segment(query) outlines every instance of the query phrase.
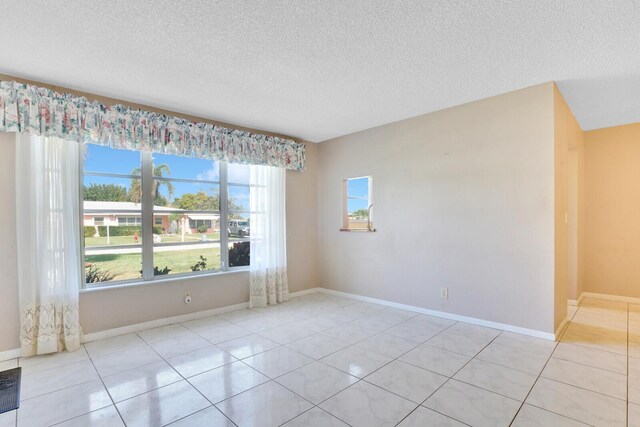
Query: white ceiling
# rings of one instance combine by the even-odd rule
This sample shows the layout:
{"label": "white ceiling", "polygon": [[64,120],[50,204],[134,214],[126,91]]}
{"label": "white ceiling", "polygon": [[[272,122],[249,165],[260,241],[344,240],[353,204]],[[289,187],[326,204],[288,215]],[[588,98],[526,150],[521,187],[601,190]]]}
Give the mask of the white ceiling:
{"label": "white ceiling", "polygon": [[0,72],[263,130],[286,134],[315,142],[555,79],[584,130],[640,121],[640,2],[631,0],[505,0],[397,1],[381,0],[255,1],[245,0],[137,1],[117,0],[93,1],[0,0]]}

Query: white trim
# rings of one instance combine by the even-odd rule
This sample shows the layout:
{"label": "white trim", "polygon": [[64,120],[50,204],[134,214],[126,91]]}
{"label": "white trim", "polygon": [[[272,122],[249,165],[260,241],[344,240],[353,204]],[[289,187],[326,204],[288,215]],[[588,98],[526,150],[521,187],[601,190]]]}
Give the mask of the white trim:
{"label": "white trim", "polygon": [[[339,291],[318,287],[312,288],[290,293],[290,297],[293,298],[318,292],[382,305],[473,324],[553,341],[557,339],[568,321],[566,317],[555,333],[550,333],[486,320],[477,318],[423,308]],[[135,333],[144,330],[197,319],[241,309],[248,308],[249,302],[237,304],[201,311],[144,322],[92,333],[84,335],[82,342],[86,343],[98,340],[131,333]],[[583,293],[578,301],[581,301],[583,296],[617,300],[630,300],[640,303],[640,298],[622,297],[590,293]],[[20,357],[20,349],[0,352],[0,361],[8,360]]]}
{"label": "white trim", "polygon": [[[248,308],[250,304],[247,302],[237,304],[201,311],[144,322],[92,333],[84,335],[82,342],[86,343],[98,340],[126,334],[134,333],[149,329],[198,319],[228,312]],[[290,293],[291,298],[318,292],[320,288],[312,288],[310,289]]]}
{"label": "white trim", "polygon": [[581,302],[583,298],[593,298],[605,300],[626,302],[636,304],[640,304],[640,298],[636,297],[621,296],[617,295],[596,293],[590,292],[583,292],[580,297],[579,302]]}
{"label": "white trim", "polygon": [[314,288],[307,289],[299,291],[293,292],[289,294],[290,298],[294,298],[297,297],[314,293],[322,292],[322,288],[318,287],[314,287]]}
{"label": "white trim", "polygon": [[19,358],[21,354],[21,350],[19,348],[0,352],[0,362],[8,361],[9,360]]}
{"label": "white trim", "polygon": [[374,303],[387,306],[434,316],[468,323],[472,324],[501,330],[553,341],[555,341],[555,333],[552,333],[525,328],[497,322],[445,312],[438,311],[415,306],[392,302],[390,301],[363,296],[324,288],[320,288],[320,292],[333,295],[340,296],[361,301]]}
{"label": "white trim", "polygon": [[555,334],[555,340],[558,341],[565,328],[569,322],[568,316],[567,318],[566,316],[556,330],[554,336]]}
{"label": "white trim", "polygon": [[248,302],[247,302],[201,311],[144,322],[87,334],[83,336],[82,342],[86,343],[98,340],[126,334],[133,333],[149,329],[202,318],[237,310],[248,308]]}

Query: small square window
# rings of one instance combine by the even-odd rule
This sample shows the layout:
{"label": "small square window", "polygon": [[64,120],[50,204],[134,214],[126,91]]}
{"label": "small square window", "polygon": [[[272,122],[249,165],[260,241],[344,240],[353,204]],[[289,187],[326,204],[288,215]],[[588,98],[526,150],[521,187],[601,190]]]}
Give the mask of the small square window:
{"label": "small square window", "polygon": [[100,226],[98,225],[104,225],[104,217],[94,217],[94,225]]}
{"label": "small square window", "polygon": [[372,180],[369,175],[364,177],[359,177],[346,179],[343,184],[343,230],[348,231],[375,231],[372,224],[372,187],[371,189]]}

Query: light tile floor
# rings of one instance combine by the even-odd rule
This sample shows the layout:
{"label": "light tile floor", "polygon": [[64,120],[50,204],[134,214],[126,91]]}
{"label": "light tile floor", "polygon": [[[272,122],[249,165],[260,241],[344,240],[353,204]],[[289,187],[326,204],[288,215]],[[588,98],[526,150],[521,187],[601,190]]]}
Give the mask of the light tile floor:
{"label": "light tile floor", "polygon": [[238,311],[89,343],[76,352],[2,362],[0,369],[23,366],[22,400],[20,410],[0,415],[0,427],[31,426],[241,426],[401,426],[581,426],[640,426],[640,305],[584,298],[580,307],[569,307],[571,321],[558,343],[324,294],[318,293],[295,298],[274,308]]}

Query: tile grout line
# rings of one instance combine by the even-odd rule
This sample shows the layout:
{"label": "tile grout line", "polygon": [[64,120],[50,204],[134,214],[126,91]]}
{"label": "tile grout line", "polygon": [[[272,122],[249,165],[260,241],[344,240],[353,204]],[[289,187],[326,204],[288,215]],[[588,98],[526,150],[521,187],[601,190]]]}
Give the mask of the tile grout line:
{"label": "tile grout line", "polygon": [[[240,362],[252,369],[257,370],[247,363],[243,361],[250,357],[256,356],[271,350],[284,347],[291,351],[298,353],[310,358],[311,361],[291,371],[273,378],[266,377],[270,379],[264,383],[255,386],[222,400],[221,402],[247,392],[260,386],[272,382],[280,386],[306,401],[307,399],[278,382],[277,379],[287,374],[303,368],[313,363],[318,362],[335,369],[350,375],[349,373],[329,365],[321,359],[346,349],[350,348],[363,349],[358,345],[367,340],[383,334],[406,340],[406,338],[396,336],[388,333],[389,330],[401,325],[417,317],[421,314],[408,311],[415,314],[413,316],[406,318],[398,323],[381,330],[377,330],[372,335],[349,344],[347,346],[326,355],[319,359],[316,359],[287,346],[289,345],[317,334],[325,337],[334,338],[324,334],[323,332],[329,329],[350,324],[366,317],[385,310],[384,308],[364,314],[358,311],[359,316],[345,322],[341,322],[339,325],[317,331],[317,330],[308,329],[311,333],[310,335],[288,343],[282,344],[275,342],[278,345],[272,349],[258,352],[245,357],[242,359],[236,357],[219,347],[218,344],[241,339],[253,334],[268,339],[268,337],[264,337],[261,333],[272,329],[290,325],[300,320],[294,320],[281,325],[258,332],[248,329],[229,320],[220,318],[229,324],[233,324],[247,330],[250,334],[235,338],[215,344],[202,336],[197,332],[191,329],[180,322],[174,323],[179,325],[205,340],[214,347],[226,354],[230,354],[234,360],[232,362],[224,364],[215,368],[204,371],[190,377],[186,377],[179,372],[176,371],[181,379],[177,381],[130,397],[121,401],[125,401],[176,383],[183,380],[198,392],[211,405],[198,411],[194,412],[171,422],[172,424],[193,415],[212,407],[221,412],[213,402],[208,399],[194,386],[190,383],[189,378],[220,368],[236,362]],[[391,391],[370,382],[365,379],[384,368],[393,362],[406,363],[410,365],[429,372],[434,372],[401,360],[400,358],[419,347],[424,345],[428,345],[428,342],[448,330],[456,324],[466,324],[466,322],[454,321],[455,322],[430,337],[427,340],[420,343],[410,340],[415,346],[403,353],[393,358],[361,378],[356,377],[357,381],[343,389],[338,391],[317,404],[310,402],[312,406],[308,409],[295,416],[290,420],[284,421],[286,423],[315,408],[328,413],[332,416],[346,423],[345,421],[323,409],[320,405],[338,394],[346,390],[350,387],[362,381],[384,391],[395,395],[412,403],[414,402],[399,395]],[[455,379],[454,376],[474,360],[482,360],[477,358],[478,354],[495,341],[499,337],[503,335],[505,331],[499,331],[498,335],[493,338],[479,351],[450,376],[448,376],[446,381],[437,388],[423,401],[419,404],[403,418],[398,422],[400,423],[422,406],[425,402],[446,384],[453,380],[459,381],[474,387],[508,398],[513,399],[512,397],[503,395],[476,385]],[[561,339],[564,335],[573,319],[579,309],[574,314],[571,319],[563,329],[561,335],[553,349],[544,366],[523,401],[511,422],[511,424],[515,421],[531,392],[540,378],[547,378],[542,376],[542,373],[553,356]],[[119,410],[104,382],[102,375],[98,372],[93,359],[86,349],[84,349],[103,386],[104,387],[121,419],[124,422],[122,415]],[[627,359],[627,379],[629,375],[629,356],[628,352],[629,348],[629,324],[630,320],[629,304],[627,304]],[[175,371],[175,368],[159,353],[137,333],[134,333],[140,340],[156,354]],[[333,313],[356,303],[341,307],[328,310],[321,312],[324,314]],[[105,408],[101,408],[91,411],[63,421],[64,422],[86,415]],[[482,361],[494,365],[509,369],[513,369],[500,364],[488,361]],[[628,393],[629,385],[627,380],[627,397],[626,401],[627,407],[627,412],[626,416],[628,417],[628,408],[629,404],[628,397]],[[148,362],[150,363],[129,369],[132,371],[156,362]],[[445,351],[450,351],[445,348],[430,346]],[[446,417],[455,420],[455,418],[445,414],[441,414]],[[569,419],[573,419],[562,414],[557,414]],[[294,311],[304,307],[304,306],[299,307],[295,307]],[[184,353],[186,354],[200,350],[196,349],[190,352]],[[16,411],[16,422],[17,424],[18,411]],[[430,408],[426,408],[432,411],[440,413]],[[569,384],[570,385],[577,388],[583,388]],[[469,357],[469,356],[461,354],[463,357]],[[257,312],[261,316],[265,314]],[[373,329],[369,329],[369,332],[373,332]],[[228,419],[225,413],[221,413]],[[371,351],[376,354],[380,354],[374,351]],[[451,352],[455,354],[460,354],[456,352]],[[434,374],[443,375],[436,372]],[[163,325],[167,327],[172,325]],[[229,421],[235,425],[232,420]],[[548,409],[540,408],[547,411]],[[552,381],[556,380],[548,379]],[[592,367],[598,369],[597,367]],[[562,381],[557,381],[561,383]]]}
{"label": "tile grout line", "polygon": [[[116,403],[110,393],[104,382],[103,377],[96,368],[95,363],[89,352],[83,343],[81,346],[98,377],[104,389],[112,403],[113,404],[100,408],[63,420],[55,424],[57,425],[92,413],[106,408],[110,406],[114,406],[120,418],[126,426],[126,424],[118,408]],[[191,384],[188,379],[178,372],[173,367],[173,366],[148,343],[137,332],[130,335],[135,335],[143,342],[145,346],[149,348],[156,354],[181,377],[186,380],[189,385],[195,389]],[[47,395],[48,394],[53,393],[73,387],[89,383],[89,382],[97,380],[93,379],[94,380],[85,381],[81,383],[59,389],[33,397],[34,398]],[[183,380],[180,380],[173,383],[160,387],[155,388],[151,390],[135,395],[121,401],[122,402],[126,401],[153,391],[158,390],[167,386],[175,384]],[[191,332],[199,336],[196,332],[187,327],[181,324],[185,322],[177,322],[167,325],[159,326],[159,328],[175,325],[180,325]],[[122,371],[111,374],[116,375],[120,373],[134,370],[156,362],[150,362],[145,364]],[[57,367],[53,367],[43,370],[44,371],[51,369],[55,369],[60,367],[64,367],[74,365],[81,362],[76,361],[71,363],[65,363]],[[219,348],[218,346],[212,343],[204,337],[201,337],[210,343],[213,347]],[[20,359],[19,356],[16,360],[17,366],[20,367]],[[16,410],[16,427],[18,422],[18,410]],[[231,355],[233,357],[238,361],[240,360]],[[203,396],[206,400],[210,402],[207,398]],[[211,406],[215,406],[213,403]],[[149,328],[152,329],[157,329],[155,328]],[[250,366],[248,367],[255,369]],[[196,389],[200,394],[199,390]],[[228,322],[225,318],[224,320]],[[197,351],[197,349],[192,351]],[[221,348],[220,350],[224,352]],[[207,372],[212,370],[208,370]]]}
{"label": "tile grout line", "polygon": [[[236,425],[232,420],[228,418],[226,414],[221,411],[205,396],[187,379],[191,377],[186,377],[180,372],[176,369],[170,363],[148,343],[137,333],[135,334],[153,351],[169,366],[181,377],[184,379],[180,381],[184,381],[207,401],[212,405],[192,413],[171,422],[168,425],[195,414],[196,413],[209,408],[214,407],[228,419],[232,424]],[[163,386],[135,396],[136,397],[143,395],[156,390],[166,387],[167,386]],[[217,348],[224,353],[229,354],[212,343],[208,340],[206,338],[202,337],[204,339],[216,348]],[[180,323],[180,325],[184,327],[188,330],[191,330],[186,327]],[[124,401],[131,399],[135,397],[131,397],[131,398],[123,400]],[[200,350],[201,349],[197,349],[192,351],[193,352]],[[224,366],[234,362],[221,365]],[[170,384],[169,385],[177,384],[179,381],[178,382]],[[233,356],[229,355],[237,360],[239,360]],[[188,354],[192,352],[190,352],[182,354]],[[212,371],[210,370],[205,372]]]}
{"label": "tile grout line", "polygon": [[[547,379],[546,377],[542,377],[542,373],[551,359],[568,328],[568,324],[563,330],[555,345],[554,349],[550,354],[545,365],[540,372],[536,380],[529,390],[529,392],[523,401],[520,407],[509,425],[512,426],[521,410],[524,405],[527,404],[548,412],[555,414],[574,421],[588,425],[590,425],[563,414],[558,413],[545,408],[541,408],[535,405],[526,402],[529,396],[533,390],[535,386],[541,377],[550,381],[556,381],[551,379]],[[572,318],[572,321],[575,316],[580,308],[580,306]],[[573,386],[573,387],[580,388],[580,387]],[[571,323],[571,321],[567,323]]]}
{"label": "tile grout line", "polygon": [[[99,379],[108,395],[112,403],[112,404],[105,407],[92,410],[55,423],[54,426],[64,423],[69,421],[106,408],[111,405],[115,407],[115,403],[107,389],[88,352],[83,344],[80,345],[87,355],[88,361],[77,361],[45,369],[33,374],[34,375],[43,372],[60,368],[66,367],[80,363],[89,362],[93,368],[98,377],[79,383],[67,386],[25,399],[24,402],[68,389],[90,383]],[[16,411],[16,427],[18,420],[18,408]],[[80,349],[76,350],[80,352]],[[22,399],[20,403],[23,403]]]}
{"label": "tile grout line", "polygon": [[[359,380],[346,388],[338,391],[320,402],[317,406],[322,409],[319,405],[323,403],[356,384],[360,382],[365,382],[384,391],[395,395],[412,403],[414,402],[389,390],[372,383],[368,382],[365,378],[382,369],[386,366],[396,361],[408,364],[417,368],[440,375],[442,375],[426,369],[398,360],[403,356],[409,352],[424,344],[429,340],[455,325],[459,321],[453,321],[455,322],[429,338],[425,341],[410,349],[376,369],[362,378],[356,377]],[[416,317],[421,314],[419,314],[375,334],[379,335]],[[417,406],[398,422],[399,425],[402,421],[421,406],[424,401],[422,403],[418,403]],[[357,347],[358,344],[372,337],[369,337],[350,345],[349,347]],[[354,376],[347,372],[322,362],[325,365],[338,370],[349,375]],[[449,380],[447,380],[427,397],[427,399],[436,392]],[[349,425],[350,424],[333,414],[327,411],[326,412]],[[447,416],[447,418],[455,419],[451,417]],[[317,362],[321,362],[320,358]],[[378,354],[378,353],[372,351],[373,353]],[[395,338],[401,338],[400,336]],[[447,415],[441,414],[445,416]]]}
{"label": "tile grout line", "polygon": [[516,419],[526,402],[542,375],[542,373],[551,359],[558,345],[568,326],[566,326],[561,333],[553,349],[550,353],[544,365],[538,374],[536,379],[530,388],[527,394],[509,424],[509,426],[512,426]]}
{"label": "tile grout line", "polygon": [[[301,415],[316,407],[346,424],[350,426],[352,425],[350,424],[336,415],[329,412],[322,408],[320,405],[342,392],[360,382],[366,382],[383,390],[394,394],[399,397],[409,401],[403,397],[366,381],[364,378],[360,378],[340,369],[330,365],[325,362],[322,362],[322,359],[343,350],[352,347],[358,348],[358,344],[384,332],[409,320],[420,315],[416,313],[416,315],[389,327],[370,336],[361,340],[351,343],[347,346],[341,349],[327,355],[319,359],[314,359],[314,362],[303,366],[292,371],[290,371],[273,379],[273,381],[290,391],[304,399],[307,400],[307,399],[277,381],[276,379],[296,371],[316,362],[321,363],[326,366],[351,376],[357,379],[357,381],[343,389],[337,391],[321,401],[317,405],[311,402],[314,406],[308,410],[300,414],[289,420],[285,421],[281,426],[287,423]],[[413,348],[402,354],[394,359],[391,360],[382,366],[368,374],[368,376],[391,363],[395,361],[400,357],[415,348],[414,346]],[[350,321],[342,323],[341,326],[367,316],[366,315],[359,318],[356,318]],[[317,333],[326,337],[335,339],[337,338],[330,337],[322,333],[322,330],[315,333]],[[421,405],[419,404],[414,410],[418,408]],[[330,327],[323,330],[331,329]],[[294,352],[296,350],[290,349]],[[371,353],[380,354],[375,352]]]}
{"label": "tile grout line", "polygon": [[[270,350],[273,350],[277,348],[283,347],[309,358],[313,360],[313,361],[306,364],[284,374],[274,378],[272,378],[266,375],[250,365],[243,360],[256,355],[264,353],[269,350],[257,353],[255,355],[247,356],[246,358],[242,359],[238,359],[236,360],[243,363],[251,369],[255,370],[269,379],[269,381],[256,385],[234,395],[220,401],[221,402],[214,403],[207,399],[207,401],[211,402],[213,407],[214,407],[219,411],[228,419],[235,425],[236,425],[233,421],[228,418],[226,414],[220,410],[217,406],[217,404],[235,397],[250,391],[258,387],[270,383],[268,382],[272,382],[284,388],[290,392],[296,395],[302,399],[308,402],[313,406],[306,411],[302,412],[304,413],[307,412],[312,409],[316,407],[324,411],[324,410],[317,405],[312,402],[311,402],[305,398],[294,391],[289,389],[278,382],[275,379],[285,375],[290,372],[297,370],[316,362],[317,361],[319,361],[304,354],[292,349],[288,347],[284,344],[282,344],[275,342],[279,345]],[[251,331],[253,335],[254,334],[261,336],[261,337],[269,339],[269,338],[263,336],[260,332],[252,331]],[[286,423],[294,419],[302,414],[303,413],[301,413],[286,421],[284,422]],[[197,388],[192,385],[186,377],[185,379],[186,381],[199,392],[200,392]],[[340,324],[344,324],[348,323],[354,320],[359,319],[357,318]],[[275,327],[285,326],[288,324],[294,323],[292,322],[287,322],[289,323]],[[330,310],[326,312],[336,311],[339,309],[337,309],[335,310]],[[212,371],[214,369],[203,372],[203,373]],[[315,334],[320,332],[311,331]],[[360,381],[362,380],[358,379],[355,384]],[[236,326],[243,327],[240,325],[236,324]],[[217,348],[217,345],[212,343],[212,345],[216,346]],[[344,391],[342,390],[341,390],[335,394],[337,394],[341,391]],[[244,337],[238,337],[240,338],[235,338],[237,339],[242,338]],[[335,415],[331,414],[330,415],[335,417]],[[232,324],[234,322],[228,321]],[[274,328],[270,328],[265,330],[265,331],[270,329]],[[249,329],[242,327],[245,329],[249,330]],[[230,341],[235,340],[233,339],[231,340],[227,340]],[[191,414],[187,416],[194,415],[192,414]],[[207,338],[202,337],[205,339]],[[223,351],[225,350],[220,349]],[[338,417],[335,418],[339,419]],[[305,338],[300,338],[303,339]],[[218,368],[213,368],[216,369]]]}
{"label": "tile grout line", "polygon": [[[424,406],[424,404],[428,399],[434,395],[443,387],[452,380],[459,381],[452,378],[459,372],[465,368],[476,356],[490,345],[500,336],[506,331],[500,331],[497,335],[472,357],[462,366],[457,370],[441,385],[424,400],[419,405],[447,417],[462,423],[468,426],[468,424],[458,419],[446,414],[444,414],[431,408]],[[471,384],[469,385],[494,393],[496,393],[482,388]],[[443,332],[456,324],[461,323],[459,321],[442,331]],[[426,344],[430,339],[422,344]],[[451,352],[455,354],[459,353]],[[464,357],[469,357],[468,355]]]}
{"label": "tile grout line", "polygon": [[[308,364],[294,370],[288,372],[271,380],[284,387],[288,390],[299,396],[305,400],[307,399],[290,389],[276,381],[275,379],[283,376],[316,362],[320,362],[324,365],[337,370],[358,379],[357,381],[347,387],[336,392],[323,400],[317,404],[311,402],[314,406],[324,411],[348,425],[351,425],[337,416],[323,409],[320,405],[340,393],[360,382],[365,382],[380,389],[384,391],[395,395],[399,397],[412,403],[416,403],[404,397],[399,395],[394,392],[385,389],[381,387],[371,383],[364,379],[369,376],[388,365],[397,360],[405,354],[413,350],[419,346],[427,342],[417,343],[417,346],[405,352],[376,369],[362,378],[357,377],[343,370],[327,364],[320,359],[316,359],[312,362]],[[414,316],[410,317],[403,321],[379,332],[378,332],[371,336],[364,339],[351,344],[348,346],[342,349],[330,354],[330,355],[346,349],[350,347],[357,347],[357,343],[358,344],[374,336],[379,335],[392,328],[408,321],[420,315],[419,313]],[[434,335],[427,340],[427,341],[443,332],[459,322],[454,320],[454,323],[445,328]],[[413,412],[421,406],[421,404],[417,404],[416,408],[410,412],[407,416]],[[342,325],[352,322],[361,318],[362,317],[343,323]],[[290,420],[287,420],[283,425],[290,421],[294,419],[301,414],[300,414]],[[316,332],[322,335],[327,336],[320,332]],[[406,418],[405,416],[400,422]],[[378,353],[372,351],[373,353],[378,354]],[[424,369],[424,368],[417,367],[417,368]],[[322,357],[328,357],[329,355]],[[440,388],[438,387],[436,391]],[[434,391],[432,394],[436,392]]]}
{"label": "tile grout line", "polygon": [[114,401],[113,397],[108,389],[105,384],[102,376],[95,365],[90,353],[83,344],[83,347],[92,364],[92,365],[98,376],[100,380],[105,391],[111,400],[114,407],[123,424],[123,425],[127,425],[119,409],[116,404],[115,399]]}

